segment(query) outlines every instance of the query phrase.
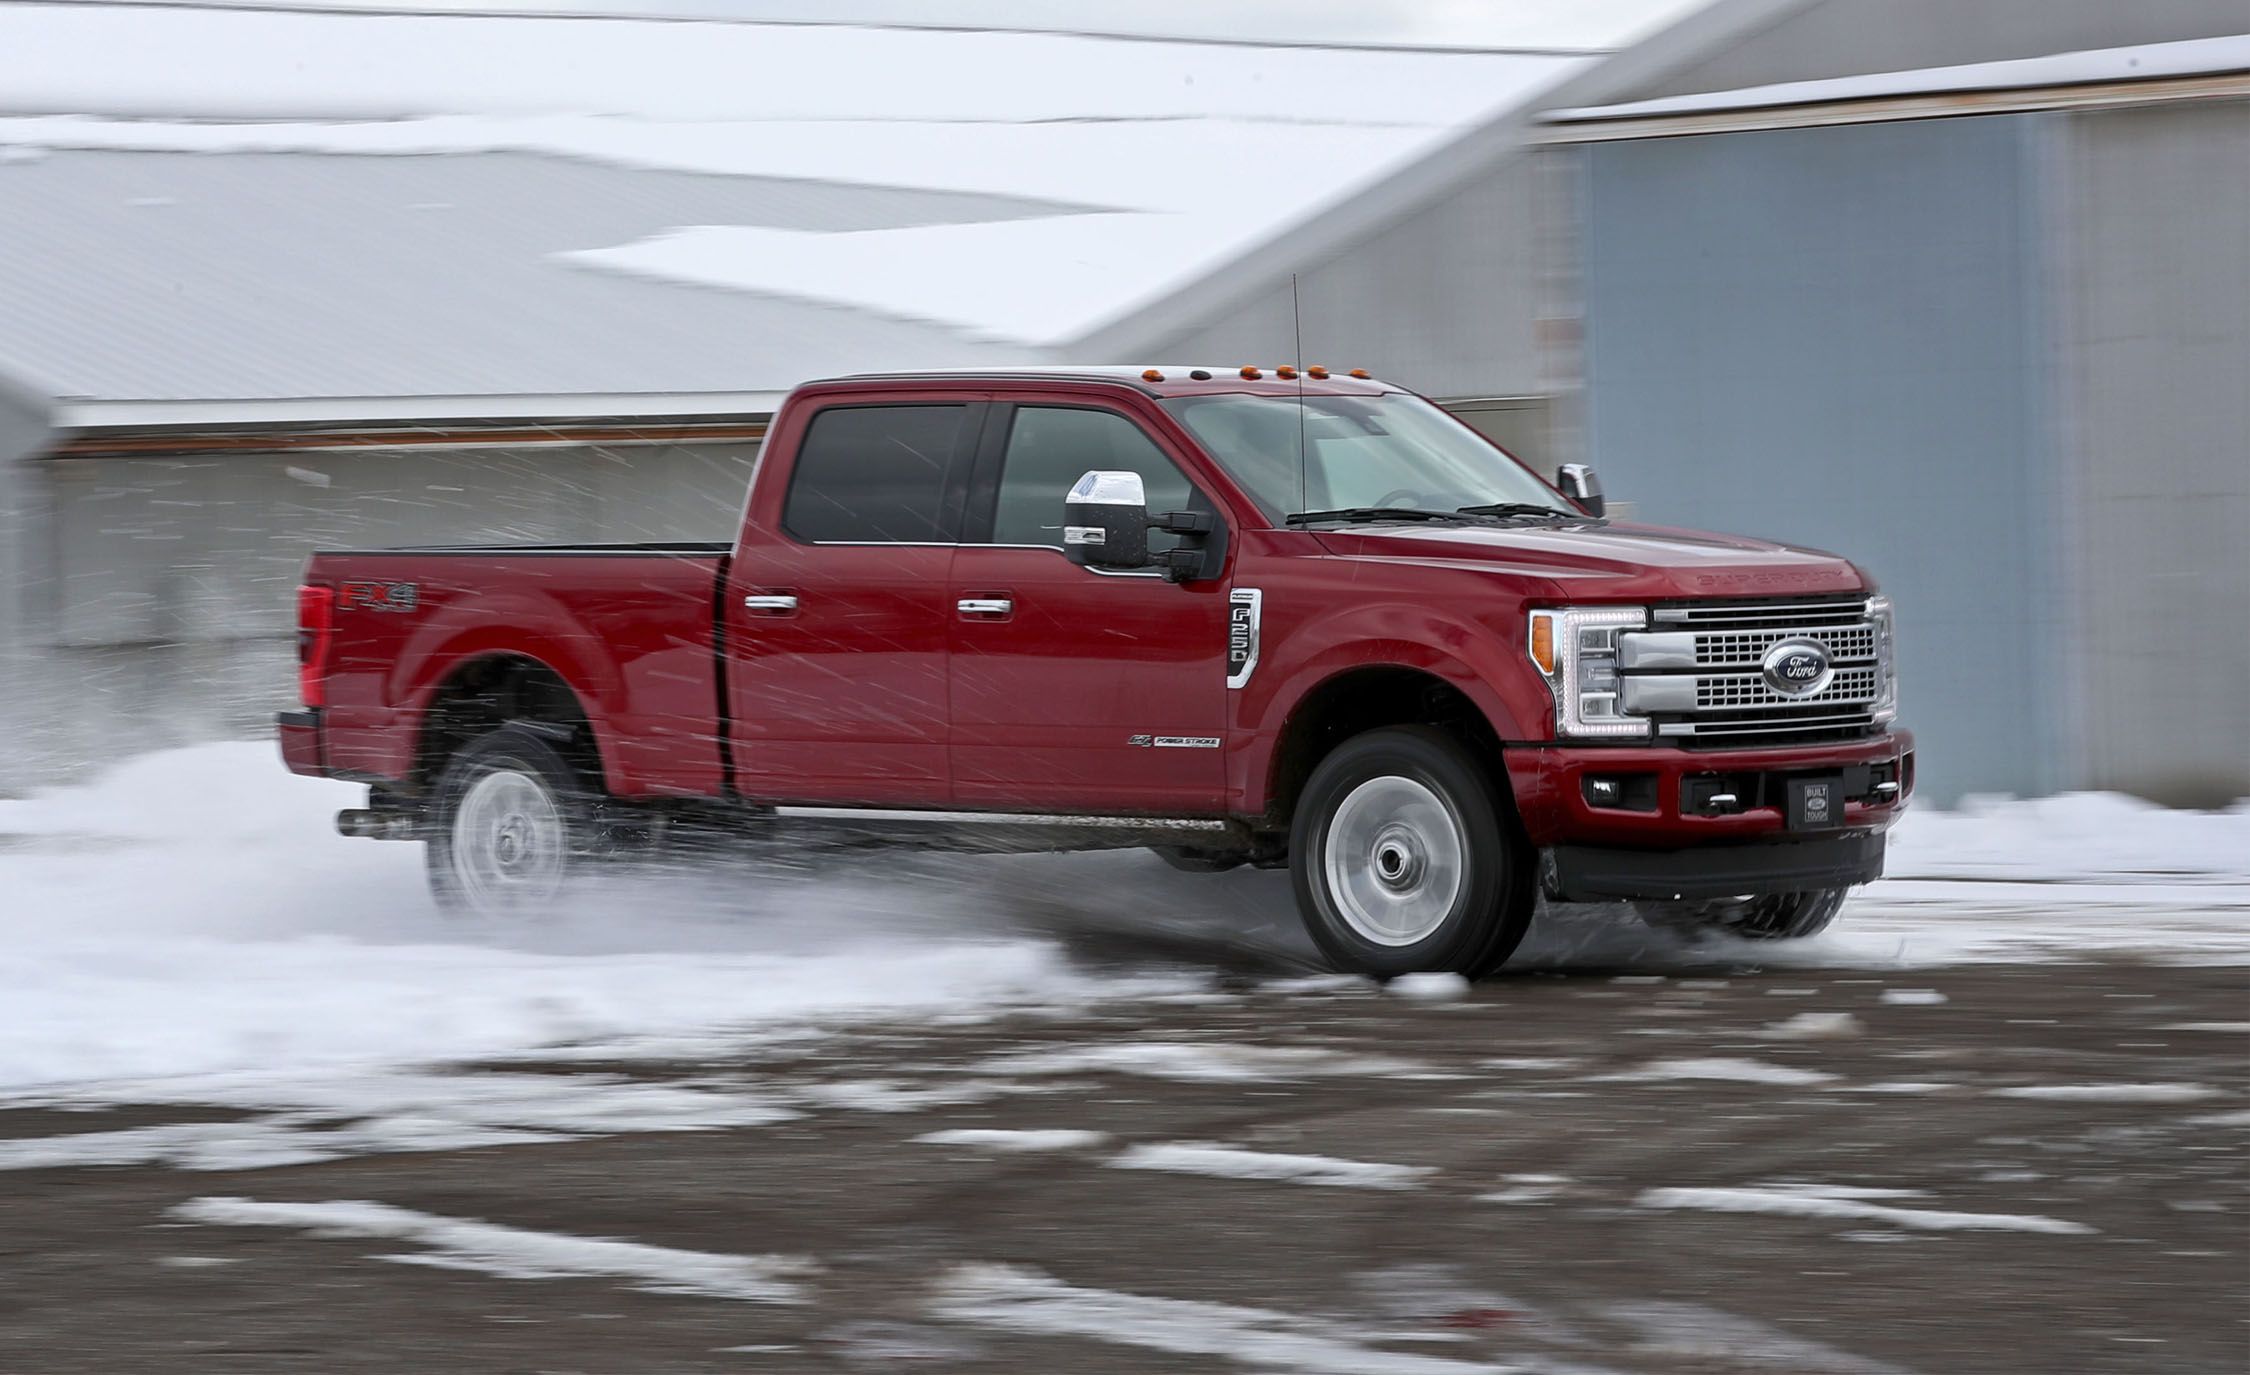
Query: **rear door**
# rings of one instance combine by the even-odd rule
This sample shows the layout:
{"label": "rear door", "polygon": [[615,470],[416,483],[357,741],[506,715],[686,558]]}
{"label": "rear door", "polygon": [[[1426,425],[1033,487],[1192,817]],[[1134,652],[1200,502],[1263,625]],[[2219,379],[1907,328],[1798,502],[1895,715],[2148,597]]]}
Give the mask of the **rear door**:
{"label": "rear door", "polygon": [[[995,402],[985,424],[961,542],[950,579],[952,775],[957,802],[982,807],[1191,815],[1222,811],[1228,597],[1222,580],[1175,585],[1156,572],[1096,572],[1071,563],[1060,548],[1065,493],[1087,469],[1129,470],[1142,474],[1151,510],[1215,509],[1172,454],[1132,417],[1105,405]],[[1153,549],[1175,541],[1152,531]]]}
{"label": "rear door", "polygon": [[943,806],[950,801],[946,662],[953,615],[947,579],[983,404],[954,395],[875,405],[838,401],[810,412],[788,470],[759,477],[721,611],[726,633],[732,752],[737,791],[750,798],[814,803]]}

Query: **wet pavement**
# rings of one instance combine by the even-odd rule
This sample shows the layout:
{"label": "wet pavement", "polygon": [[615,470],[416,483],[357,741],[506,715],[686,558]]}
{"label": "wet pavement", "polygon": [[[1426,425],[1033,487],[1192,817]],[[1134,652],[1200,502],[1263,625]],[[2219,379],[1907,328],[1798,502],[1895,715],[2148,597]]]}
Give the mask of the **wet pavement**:
{"label": "wet pavement", "polygon": [[[1440,979],[1392,987],[1297,977],[1286,955],[1245,956],[1207,992],[998,1017],[844,1026],[606,1061],[596,1053],[454,1068],[384,1085],[148,1092],[0,1110],[0,1371],[856,1371],[1815,1372],[2236,1372],[2250,1355],[2250,971],[2124,961],[1902,970],[1776,968],[1693,949],[1653,961],[1567,962],[1462,989]],[[1137,958],[1115,933],[1086,936],[1078,957],[1096,963]],[[1197,959],[1144,932],[1138,958]]]}

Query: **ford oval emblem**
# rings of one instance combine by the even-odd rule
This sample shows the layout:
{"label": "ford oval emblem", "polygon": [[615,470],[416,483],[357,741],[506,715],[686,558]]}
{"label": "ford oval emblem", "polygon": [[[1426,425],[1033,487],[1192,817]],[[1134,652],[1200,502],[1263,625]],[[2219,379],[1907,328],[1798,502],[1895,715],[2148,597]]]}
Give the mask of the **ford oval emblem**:
{"label": "ford oval emblem", "polygon": [[1799,637],[1779,641],[1765,655],[1761,666],[1764,680],[1776,692],[1789,697],[1809,697],[1827,688],[1835,675],[1828,650],[1819,642]]}

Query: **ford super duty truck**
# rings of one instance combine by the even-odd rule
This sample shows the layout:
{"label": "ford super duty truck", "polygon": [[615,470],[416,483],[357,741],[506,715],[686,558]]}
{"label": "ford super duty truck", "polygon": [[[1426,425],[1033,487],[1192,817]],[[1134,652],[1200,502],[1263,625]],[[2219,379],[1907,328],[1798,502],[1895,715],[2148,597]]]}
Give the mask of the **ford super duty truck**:
{"label": "ford super duty truck", "polygon": [[1884,835],[1914,788],[1913,738],[1897,726],[1891,607],[1861,570],[1830,553],[1609,519],[1591,471],[1567,466],[1552,485],[1429,401],[1356,372],[1163,367],[865,376],[807,384],[773,418],[732,544],[392,549],[316,554],[299,594],[302,709],[280,715],[280,747],[293,771],[368,783],[368,804],[338,817],[347,834],[422,841],[440,902],[474,912],[540,908],[590,866],[662,845],[669,833],[782,836],[850,821],[861,835],[994,850],[1152,847],[1180,868],[1288,867],[1308,931],[1338,967],[1371,973],[1493,970],[1525,934],[1536,900],[1634,902],[1649,919],[1782,939],[1818,932],[1883,864]]}

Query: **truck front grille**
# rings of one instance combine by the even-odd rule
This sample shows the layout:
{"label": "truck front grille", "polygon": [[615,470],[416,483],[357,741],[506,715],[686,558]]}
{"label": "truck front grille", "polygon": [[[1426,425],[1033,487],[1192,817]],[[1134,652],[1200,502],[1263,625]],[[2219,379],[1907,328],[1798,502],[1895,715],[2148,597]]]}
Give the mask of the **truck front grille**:
{"label": "truck front grille", "polygon": [[[1622,633],[1621,691],[1628,710],[1652,718],[1656,735],[1690,747],[1809,743],[1866,736],[1881,728],[1877,716],[1890,670],[1886,645],[1864,597],[1767,603],[1706,603],[1652,607],[1648,631]],[[1820,691],[1799,697],[1780,691],[1764,677],[1763,661],[1779,642],[1802,639],[1820,645],[1828,655],[1833,677]]]}

